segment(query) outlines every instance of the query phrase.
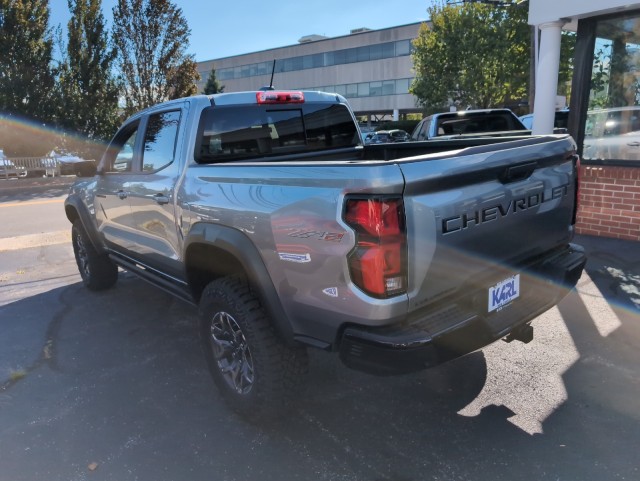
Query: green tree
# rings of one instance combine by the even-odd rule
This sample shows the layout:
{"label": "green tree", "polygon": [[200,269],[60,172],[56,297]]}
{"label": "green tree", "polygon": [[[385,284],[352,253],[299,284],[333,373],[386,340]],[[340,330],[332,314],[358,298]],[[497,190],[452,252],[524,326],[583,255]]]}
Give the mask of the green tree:
{"label": "green tree", "polygon": [[216,77],[216,72],[213,66],[207,79],[206,85],[205,85],[203,93],[207,95],[213,94],[225,92],[224,91],[225,86],[220,84]]}
{"label": "green tree", "polygon": [[197,92],[196,83],[199,78],[194,57],[185,53],[189,43],[190,30],[181,10],[168,0],[119,0],[113,11],[113,22],[112,37],[117,50],[117,62],[123,82],[122,96],[125,102],[125,113],[129,114],[135,111],[167,100],[195,94]]}
{"label": "green tree", "polygon": [[6,154],[15,155],[28,155],[28,150],[33,148],[33,140],[13,138],[17,131],[7,127],[8,122],[19,118],[33,122],[39,126],[50,123],[53,119],[55,111],[54,102],[54,82],[55,72],[52,65],[53,35],[48,25],[50,12],[47,0],[0,0],[0,111],[4,119],[3,125],[0,131],[0,147],[4,149]]}
{"label": "green tree", "polygon": [[119,86],[111,71],[116,55],[115,49],[109,47],[105,22],[101,9],[101,0],[68,0],[69,9],[72,15],[68,23],[68,33],[67,54],[62,66],[59,80],[62,100],[64,105],[60,118],[60,124],[68,130],[81,134],[89,142],[106,141],[114,134],[119,122],[118,109]]}
{"label": "green tree", "polygon": [[612,42],[607,42],[596,47],[592,69],[591,88],[589,102],[590,109],[611,107],[609,95],[609,85],[611,80],[610,71],[610,67],[612,63]]}
{"label": "green tree", "polygon": [[530,30],[527,24],[528,2],[518,4],[514,1],[512,5],[496,6],[480,3],[466,3],[458,5],[435,4],[427,9],[431,19],[431,26],[423,25],[414,44],[413,60],[416,77],[410,89],[427,112],[442,110],[451,105],[462,108],[488,108],[502,105],[512,99],[518,99],[526,96],[528,87],[530,56]]}
{"label": "green tree", "polygon": [[570,88],[573,75],[574,61],[575,53],[576,33],[564,31],[562,33],[559,71],[558,78],[558,94],[567,96],[567,100],[569,97],[571,92]]}

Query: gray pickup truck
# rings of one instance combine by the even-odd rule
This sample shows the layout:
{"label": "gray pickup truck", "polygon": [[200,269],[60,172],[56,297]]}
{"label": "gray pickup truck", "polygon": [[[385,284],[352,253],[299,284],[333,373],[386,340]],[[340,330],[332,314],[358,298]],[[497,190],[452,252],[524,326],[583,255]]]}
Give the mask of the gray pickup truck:
{"label": "gray pickup truck", "polygon": [[406,373],[442,363],[502,339],[530,342],[533,332],[530,321],[559,302],[576,283],[586,262],[583,250],[572,242],[577,205],[578,161],[573,140],[565,134],[521,139],[468,139],[365,146],[347,101],[334,93],[259,91],[198,96],[167,102],[136,114],[124,123],[106,150],[96,172],[75,182],[64,205],[72,228],[72,243],[81,277],[90,290],[112,288],[121,267],[199,307],[202,344],[214,380],[231,407],[246,415],[261,415],[281,409],[307,367],[307,347],[336,351],[347,366],[376,374]]}

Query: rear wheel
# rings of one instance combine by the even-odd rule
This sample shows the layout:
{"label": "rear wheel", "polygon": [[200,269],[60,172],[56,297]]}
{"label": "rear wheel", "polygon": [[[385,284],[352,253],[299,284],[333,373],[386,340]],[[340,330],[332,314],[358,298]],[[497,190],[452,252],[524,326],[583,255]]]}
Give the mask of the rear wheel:
{"label": "rear wheel", "polygon": [[73,223],[72,230],[72,241],[74,253],[77,265],[84,284],[88,288],[95,291],[104,290],[110,288],[116,283],[118,276],[118,267],[109,259],[107,255],[98,253],[89,238],[80,220],[76,219]]}
{"label": "rear wheel", "polygon": [[278,336],[261,304],[244,281],[236,278],[223,278],[209,284],[204,291],[200,305],[200,334],[205,355],[214,381],[230,407],[242,415],[254,419],[281,414],[307,369],[308,361],[305,348],[288,346]]}

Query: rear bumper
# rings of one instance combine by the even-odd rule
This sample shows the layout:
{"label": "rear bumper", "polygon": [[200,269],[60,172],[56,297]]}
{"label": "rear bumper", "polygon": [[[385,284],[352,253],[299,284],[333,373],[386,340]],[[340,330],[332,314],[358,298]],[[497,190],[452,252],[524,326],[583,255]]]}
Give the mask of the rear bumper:
{"label": "rear bumper", "polygon": [[416,371],[442,363],[476,350],[507,336],[527,342],[531,339],[530,321],[558,303],[577,284],[586,263],[586,256],[581,246],[570,244],[567,248],[538,260],[524,269],[512,272],[521,275],[521,296],[499,310],[489,313],[487,303],[487,291],[496,279],[487,279],[482,286],[471,289],[459,289],[465,294],[455,296],[411,315],[403,324],[377,328],[350,326],[344,330],[339,347],[341,360],[349,367],[374,374],[398,374]]}

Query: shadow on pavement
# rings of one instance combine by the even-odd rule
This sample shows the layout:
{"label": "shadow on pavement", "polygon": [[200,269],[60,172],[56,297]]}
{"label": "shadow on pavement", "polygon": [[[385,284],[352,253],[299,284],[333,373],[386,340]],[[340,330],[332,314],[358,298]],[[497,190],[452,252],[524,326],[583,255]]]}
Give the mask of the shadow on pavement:
{"label": "shadow on pavement", "polygon": [[[543,433],[531,435],[508,421],[514,415],[505,400],[515,398],[529,408],[536,408],[525,378],[516,382],[523,388],[501,393],[505,402],[484,407],[475,418],[457,413],[476,398],[488,381],[486,352],[478,352],[439,367],[413,375],[383,378],[365,375],[343,367],[335,355],[313,350],[309,376],[288,416],[277,422],[250,424],[229,413],[210,380],[197,338],[195,309],[130,276],[123,273],[117,287],[101,294],[90,293],[78,283],[0,307],[3,330],[32,354],[23,378],[5,385],[0,394],[0,472],[10,480],[59,479],[132,480],[136,479],[243,480],[385,480],[402,481],[431,479],[536,480],[592,480],[637,478],[636,449],[640,429],[637,413],[612,404],[610,393],[636,375],[609,365],[619,343],[626,340],[625,326],[636,319],[621,317],[622,327],[603,341],[578,290],[571,293],[559,308],[581,357],[567,372],[558,372],[566,384],[567,398],[543,424]],[[637,405],[639,387],[633,383],[618,395]],[[97,469],[89,474],[89,464],[96,463]],[[621,352],[619,363],[628,363]]]}
{"label": "shadow on pavement", "polygon": [[40,178],[10,179],[0,179],[0,202],[33,200],[38,199],[59,197],[67,194],[71,185],[78,179],[74,176],[61,176],[63,177]]}
{"label": "shadow on pavement", "polygon": [[640,242],[627,241],[617,239],[589,236],[576,236],[576,242],[584,246],[588,256],[587,272],[602,294],[609,302],[637,309],[640,313]]}

